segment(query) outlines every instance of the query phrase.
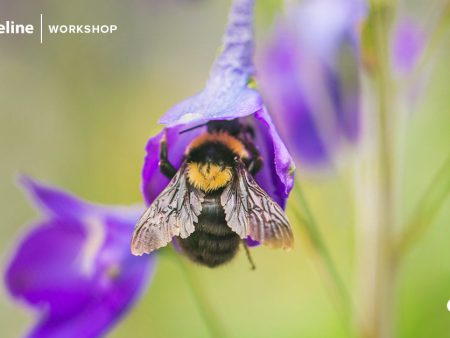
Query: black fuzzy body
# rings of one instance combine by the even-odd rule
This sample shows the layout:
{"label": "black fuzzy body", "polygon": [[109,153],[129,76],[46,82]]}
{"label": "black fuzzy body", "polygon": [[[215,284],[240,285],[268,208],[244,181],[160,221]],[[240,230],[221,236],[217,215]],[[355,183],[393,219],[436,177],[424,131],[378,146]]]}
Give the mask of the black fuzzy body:
{"label": "black fuzzy body", "polygon": [[227,225],[223,208],[220,203],[220,197],[223,189],[221,189],[205,194],[202,206],[202,211],[195,226],[195,231],[186,239],[177,238],[178,243],[186,255],[195,262],[213,268],[228,262],[235,256],[238,250],[240,242],[240,237],[230,229]]}
{"label": "black fuzzy body", "polygon": [[[219,266],[230,261],[237,253],[241,239],[226,223],[224,211],[220,201],[223,188],[211,191],[204,192],[204,199],[202,203],[202,210],[198,218],[198,222],[194,224],[195,230],[187,239],[177,238],[178,243],[186,255],[193,261],[211,268]],[[200,163],[204,165],[214,164],[223,167],[234,167],[234,159],[237,155],[232,152],[227,146],[219,142],[207,142],[191,150],[187,157],[186,162]]]}

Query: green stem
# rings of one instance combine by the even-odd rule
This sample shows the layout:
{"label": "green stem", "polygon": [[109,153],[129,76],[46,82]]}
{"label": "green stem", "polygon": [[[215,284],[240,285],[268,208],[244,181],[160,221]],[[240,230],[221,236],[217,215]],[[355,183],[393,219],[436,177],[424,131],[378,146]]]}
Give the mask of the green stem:
{"label": "green stem", "polygon": [[390,73],[389,35],[395,8],[395,1],[379,0],[372,0],[370,14],[368,19],[364,45],[370,46],[373,56],[375,66],[364,84],[363,119],[363,132],[361,137],[359,159],[357,209],[358,216],[357,229],[357,241],[359,266],[358,273],[359,290],[357,326],[358,335],[362,338],[392,338],[396,335],[394,325],[395,319],[394,309],[397,269],[392,248],[393,230],[396,224],[398,180],[395,151],[397,150],[398,140],[395,131],[397,116],[394,108],[396,93]]}
{"label": "green stem", "polygon": [[428,64],[430,60],[435,53],[441,45],[448,32],[448,29],[450,25],[450,1],[446,1],[443,7],[436,24],[428,39],[428,41],[417,65],[414,70],[411,74],[407,82],[408,83],[416,83],[421,75],[422,77],[423,70]]}
{"label": "green stem", "polygon": [[426,231],[433,222],[450,194],[450,155],[448,157],[429,185],[425,190],[412,216],[407,223],[402,233],[397,242],[396,249],[398,257],[399,258],[408,252],[418,239],[422,237]]}
{"label": "green stem", "polygon": [[192,295],[200,315],[208,329],[212,338],[223,338],[227,337],[226,331],[219,320],[218,316],[210,302],[209,297],[204,293],[204,289],[201,287],[201,283],[197,276],[186,263],[181,255],[172,250],[173,252],[170,256],[176,263],[180,269],[187,285]]}
{"label": "green stem", "polygon": [[350,323],[351,313],[352,309],[350,296],[345,284],[342,279],[338,271],[330,253],[320,232],[319,228],[299,183],[297,178],[294,190],[296,201],[303,211],[303,215],[300,214],[298,210],[294,209],[300,224],[303,224],[307,234],[323,265],[323,270],[327,276],[331,286],[333,289],[333,297],[336,301],[337,309],[343,320],[346,327],[348,327]]}

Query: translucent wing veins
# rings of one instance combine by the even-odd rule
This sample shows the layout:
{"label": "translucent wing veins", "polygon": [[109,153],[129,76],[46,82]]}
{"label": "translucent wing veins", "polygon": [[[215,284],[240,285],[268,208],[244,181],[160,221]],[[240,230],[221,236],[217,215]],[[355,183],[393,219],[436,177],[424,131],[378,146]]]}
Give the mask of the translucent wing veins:
{"label": "translucent wing veins", "polygon": [[183,164],[177,173],[167,186],[153,202],[144,213],[136,225],[133,235],[131,250],[134,255],[140,255],[151,252],[166,245],[171,241],[174,236],[187,237],[195,230],[194,225],[197,221],[202,209],[202,205],[204,194],[188,184],[185,173],[186,164]]}
{"label": "translucent wing veins", "polygon": [[226,187],[221,197],[221,203],[224,209],[228,226],[242,238],[249,236],[255,240],[273,247],[278,248],[290,249],[293,245],[293,235],[288,221],[283,211],[279,205],[269,197],[265,191],[259,186],[248,172],[243,163],[239,160],[236,170],[236,174],[232,183]]}

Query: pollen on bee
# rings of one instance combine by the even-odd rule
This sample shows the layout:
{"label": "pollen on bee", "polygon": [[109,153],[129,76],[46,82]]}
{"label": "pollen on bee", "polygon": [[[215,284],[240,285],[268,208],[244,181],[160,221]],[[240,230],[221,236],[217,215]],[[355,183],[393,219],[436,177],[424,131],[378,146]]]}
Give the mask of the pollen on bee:
{"label": "pollen on bee", "polygon": [[230,167],[222,167],[218,165],[214,164],[194,163],[188,163],[187,173],[188,179],[190,184],[196,188],[207,192],[216,190],[225,186],[231,181],[233,175]]}

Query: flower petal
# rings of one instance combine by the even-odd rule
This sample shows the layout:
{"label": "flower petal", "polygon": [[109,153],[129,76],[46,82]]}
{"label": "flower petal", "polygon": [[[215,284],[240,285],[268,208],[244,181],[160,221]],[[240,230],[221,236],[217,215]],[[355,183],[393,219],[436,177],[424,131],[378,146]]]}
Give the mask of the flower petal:
{"label": "flower petal", "polygon": [[367,12],[367,4],[365,0],[308,0],[303,2],[297,7],[294,13],[294,22],[296,31],[304,49],[318,58],[324,63],[331,67],[336,67],[337,55],[339,51],[340,45],[344,39],[350,39],[356,48],[359,42],[357,30],[358,24],[365,16]]}
{"label": "flower petal", "polygon": [[246,240],[246,242],[249,248],[250,247],[255,247],[260,245],[261,243],[257,241],[256,241],[249,236],[248,236]]}
{"label": "flower petal", "polygon": [[[34,329],[30,336],[35,337],[98,337],[113,325],[132,305],[137,299],[142,292],[154,270],[155,264],[155,254],[148,257],[136,257],[128,261],[129,265],[127,266],[126,271],[113,281],[113,285],[107,289],[91,295],[91,301],[79,311],[72,313],[64,318],[57,316],[45,316]],[[147,264],[142,264],[145,259]]]}
{"label": "flower petal", "polygon": [[19,181],[24,187],[30,196],[33,202],[37,204],[38,207],[44,208],[45,211],[58,215],[63,215],[77,218],[89,211],[90,207],[85,202],[78,198],[61,190],[55,189],[44,185],[24,175],[19,178]]}
{"label": "flower petal", "polygon": [[248,116],[262,109],[262,101],[258,92],[248,87],[248,83],[254,72],[252,57],[254,48],[253,37],[253,14],[254,0],[234,0],[223,40],[223,49],[212,67],[209,79],[204,90],[198,94],[176,105],[171,109],[160,119],[160,123],[164,124],[169,127],[189,123],[200,123],[211,120],[228,120]]}
{"label": "flower petal", "polygon": [[361,108],[360,105],[360,89],[359,72],[357,54],[354,48],[344,41],[340,47],[338,58],[340,66],[335,68],[324,68],[325,84],[330,97],[331,102],[334,108],[336,119],[337,128],[348,141],[352,142],[356,142],[359,136]]}
{"label": "flower petal", "polygon": [[291,150],[295,151],[299,159],[299,163],[315,166],[331,163],[334,150],[344,141],[354,142],[358,137],[360,108],[359,103],[358,47],[359,43],[356,31],[357,24],[366,11],[366,6],[359,0],[318,0],[303,2],[292,11],[284,24],[279,24],[273,40],[263,55],[258,75],[269,108],[276,113],[275,118]]}
{"label": "flower petal", "polygon": [[405,18],[398,22],[395,28],[392,43],[392,48],[393,67],[396,72],[403,74],[411,71],[421,55],[424,45],[425,38],[423,33],[415,22],[409,18]]}
{"label": "flower petal", "polygon": [[180,124],[200,124],[212,120],[229,120],[250,115],[254,113],[262,108],[262,101],[259,93],[252,89],[236,86],[232,84],[229,88],[222,86],[214,86],[208,87],[202,92],[196,96],[182,102],[171,109],[158,121],[168,126],[176,126]]}
{"label": "flower petal", "polygon": [[[24,301],[41,312],[40,320],[30,335],[36,337],[95,337],[100,335],[117,321],[133,303],[140,294],[154,270],[156,256],[134,257],[130,251],[130,241],[134,224],[143,208],[110,207],[93,205],[78,199],[64,192],[27,179],[26,185],[36,197],[37,202],[51,211],[49,219],[42,222],[27,234],[20,243],[8,266],[5,278],[7,287],[13,297]],[[81,206],[84,213],[76,214],[65,209],[73,202]]]}
{"label": "flower petal", "polygon": [[168,178],[160,172],[158,162],[159,164],[159,159],[160,143],[163,137],[166,137],[168,148],[168,156],[169,160],[176,168],[180,167],[187,146],[196,136],[205,131],[205,128],[197,128],[185,133],[179,133],[182,131],[190,128],[192,125],[181,124],[171,128],[165,128],[157,135],[149,139],[146,148],[146,155],[142,172],[142,191],[146,202],[149,204],[155,199],[169,182]]}
{"label": "flower petal", "polygon": [[296,45],[296,39],[290,30],[285,27],[280,26],[277,30],[276,36],[272,44],[267,50],[262,63],[258,78],[266,95],[265,97],[270,108],[275,112],[280,129],[289,143],[292,149],[296,150],[298,156],[301,162],[305,161],[306,163],[319,164],[327,161],[328,154],[322,139],[319,134],[313,114],[309,102],[307,102],[303,88],[298,78],[298,65]]}
{"label": "flower petal", "polygon": [[278,204],[284,208],[286,200],[293,186],[294,180],[293,175],[295,168],[294,162],[277,132],[271,118],[265,108],[255,114],[255,124],[258,130],[255,134],[255,144],[261,145],[260,150],[264,160],[266,162],[261,171],[257,174],[255,178],[258,183]]}
{"label": "flower petal", "polygon": [[41,224],[30,231],[19,245],[17,250],[6,271],[6,285],[13,296],[24,300],[31,305],[39,307],[45,305],[50,313],[57,313],[63,316],[77,311],[87,303],[89,296],[89,280],[79,272],[78,262],[79,256],[86,234],[81,224],[72,220],[68,222],[60,219]]}
{"label": "flower petal", "polygon": [[149,140],[143,172],[143,192],[147,203],[151,203],[168,183],[168,179],[159,172],[158,163],[159,143],[165,132],[168,143],[169,159],[177,169],[180,165],[185,149],[192,140],[206,128],[197,128],[185,134],[180,134],[181,130],[213,120],[225,120],[242,119],[255,126],[256,135],[255,144],[260,150],[266,162],[265,166],[256,177],[257,182],[283,207],[288,194],[292,187],[293,179],[292,175],[293,167],[291,158],[284,145],[277,133],[269,115],[265,109],[259,93],[247,86],[254,72],[252,57],[254,46],[252,29],[254,0],[234,0],[223,41],[223,49],[212,67],[209,79],[204,90],[198,94],[176,105],[171,109],[160,119],[160,123],[166,124],[165,130]]}
{"label": "flower petal", "polygon": [[[265,162],[261,171],[256,175],[255,179],[268,194],[283,207],[293,185],[293,172],[295,168],[291,157],[277,132],[273,123],[268,113],[264,108],[244,120],[255,127],[255,143],[258,147]],[[168,144],[168,153],[169,159],[175,168],[179,168],[186,148],[193,139],[206,130],[205,127],[194,129],[186,133],[179,134],[180,132],[191,127],[190,125],[180,125],[178,126],[165,128],[162,132],[149,140],[147,147],[147,154],[145,160],[142,179],[142,188],[144,196],[148,204],[154,200],[164,188],[168,184],[169,180],[159,171],[157,154],[159,154],[159,143],[165,133]]]}

